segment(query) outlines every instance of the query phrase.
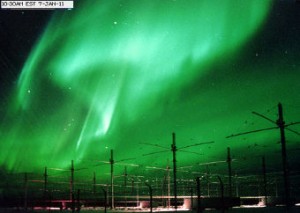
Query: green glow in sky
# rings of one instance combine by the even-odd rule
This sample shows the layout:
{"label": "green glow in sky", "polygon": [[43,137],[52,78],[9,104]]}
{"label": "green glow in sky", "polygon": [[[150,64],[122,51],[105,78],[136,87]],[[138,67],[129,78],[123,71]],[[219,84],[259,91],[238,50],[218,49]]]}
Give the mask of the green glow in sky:
{"label": "green glow in sky", "polygon": [[[252,105],[249,97],[253,96],[264,87],[264,80],[255,81],[256,87],[250,89],[251,76],[239,76],[235,74],[226,81],[218,80],[231,73],[227,69],[233,69],[234,59],[239,57],[243,48],[262,28],[271,8],[271,1],[252,0],[250,1],[212,0],[202,1],[195,0],[183,1],[140,1],[85,1],[78,3],[73,11],[57,11],[29,55],[20,75],[9,113],[6,117],[5,133],[0,147],[2,151],[0,162],[12,171],[37,170],[49,165],[68,169],[73,158],[76,165],[84,164],[85,160],[109,160],[109,149],[115,149],[115,159],[121,159],[133,156],[140,157],[135,163],[147,165],[166,165],[168,156],[141,158],[141,154],[155,151],[155,148],[142,146],[140,142],[156,143],[169,147],[171,143],[171,134],[174,130],[178,136],[178,146],[214,140],[216,144],[210,147],[204,146],[197,151],[204,154],[204,160],[223,158],[228,144],[223,145],[226,135],[244,129],[237,129],[253,110],[266,110],[265,106],[277,105],[278,100],[270,98],[268,103]],[[198,156],[179,156],[179,162],[183,165],[200,161]],[[252,137],[261,140],[270,140],[278,137],[277,133],[271,132]],[[250,62],[242,72],[251,73]],[[257,65],[266,72],[272,69]],[[244,100],[235,107],[233,103]],[[239,111],[240,107],[249,111]],[[207,81],[213,75],[215,79]],[[246,91],[242,94],[239,88]]]}

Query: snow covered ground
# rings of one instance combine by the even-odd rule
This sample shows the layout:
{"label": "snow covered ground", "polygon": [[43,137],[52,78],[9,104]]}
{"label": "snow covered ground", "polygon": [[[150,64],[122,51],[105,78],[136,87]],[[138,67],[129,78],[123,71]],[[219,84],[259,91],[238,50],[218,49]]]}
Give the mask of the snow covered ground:
{"label": "snow covered ground", "polygon": [[[291,208],[288,210],[284,207],[256,207],[250,206],[249,207],[245,206],[247,207],[234,208],[227,210],[224,211],[226,213],[279,213],[283,212],[294,213],[299,213],[300,211],[300,206],[295,206]],[[0,213],[11,213],[20,212],[18,213],[27,212],[41,212],[39,213],[48,212],[71,212],[73,211],[67,210],[60,211],[59,209],[45,210],[29,210],[25,211],[18,209],[0,209]],[[150,212],[150,209],[130,209],[126,210],[122,209],[110,210],[110,209],[106,211],[108,212],[106,213],[119,213],[123,212],[130,213],[135,213],[139,212],[141,213]],[[97,208],[95,209],[81,209],[80,212],[87,213],[104,213],[104,209],[102,207],[101,209]],[[171,213],[176,212],[174,209],[153,209],[153,212]],[[222,210],[205,209],[202,213],[220,213],[223,211]],[[192,213],[197,213],[197,211],[192,211],[180,209],[177,210],[178,213],[183,213],[187,212]]]}

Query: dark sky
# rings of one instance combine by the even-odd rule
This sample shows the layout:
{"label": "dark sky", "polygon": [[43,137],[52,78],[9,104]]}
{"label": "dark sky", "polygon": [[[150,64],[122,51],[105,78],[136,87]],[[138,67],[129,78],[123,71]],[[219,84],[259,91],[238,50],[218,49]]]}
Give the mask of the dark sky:
{"label": "dark sky", "polygon": [[[0,50],[1,55],[0,60],[1,60],[0,67],[2,75],[1,76],[1,100],[8,98],[8,94],[12,89],[13,86],[18,78],[20,71],[28,56],[33,46],[38,39],[40,34],[42,33],[53,11],[33,11],[27,10],[23,11],[19,10],[1,10],[0,15],[0,30],[1,34],[0,41]],[[1,106],[1,112],[3,109]]]}

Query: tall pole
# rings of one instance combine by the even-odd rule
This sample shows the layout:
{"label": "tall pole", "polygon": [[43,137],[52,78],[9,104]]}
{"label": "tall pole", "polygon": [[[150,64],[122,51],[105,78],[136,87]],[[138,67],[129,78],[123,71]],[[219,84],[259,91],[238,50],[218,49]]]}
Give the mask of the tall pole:
{"label": "tall pole", "polygon": [[169,209],[171,204],[170,199],[170,193],[171,195],[170,190],[171,192],[170,185],[170,168],[168,164],[167,171],[167,180],[168,194],[168,201],[167,205]]}
{"label": "tall pole", "polygon": [[153,205],[153,196],[152,189],[151,185],[146,182],[145,181],[145,185],[148,186],[149,190],[150,202],[150,213],[152,213]]}
{"label": "tall pole", "polygon": [[73,191],[74,177],[74,163],[72,159],[71,164],[71,171],[70,186],[70,200],[73,200]]}
{"label": "tall pole", "polygon": [[126,194],[127,182],[127,168],[125,165],[124,178],[124,190],[125,202],[125,206],[127,209],[127,194],[126,196],[127,192]]}
{"label": "tall pole", "polygon": [[175,206],[175,210],[177,210],[177,189],[176,168],[176,153],[177,149],[176,148],[176,144],[175,133],[172,133],[173,142],[171,147],[173,154],[173,173],[174,189],[174,196]]}
{"label": "tall pole", "polygon": [[222,213],[226,212],[225,211],[225,207],[224,196],[224,185],[222,179],[221,180],[220,176],[217,176],[218,179],[220,183],[220,187],[221,197],[222,209]]}
{"label": "tall pole", "polygon": [[102,190],[104,194],[104,213],[108,212],[107,211],[107,194],[106,190],[102,188]]}
{"label": "tall pole", "polygon": [[193,210],[193,189],[191,186],[190,190],[191,200],[190,206],[190,210]]}
{"label": "tall pole", "polygon": [[197,213],[201,213],[202,212],[201,199],[201,193],[200,189],[201,191],[200,182],[200,177],[198,177],[196,178],[197,190]]}
{"label": "tall pole", "polygon": [[285,130],[284,131],[285,126],[285,123],[283,117],[283,112],[282,105],[280,102],[278,105],[278,113],[279,117],[277,121],[277,124],[280,129],[281,143],[282,159],[283,169],[283,173],[285,192],[285,199],[284,197],[285,204],[288,208],[290,205],[290,198],[289,179],[289,175],[287,158],[286,149]]}
{"label": "tall pole", "polygon": [[94,209],[96,206],[96,174],[94,171],[93,176],[93,190],[94,204]]}
{"label": "tall pole", "polygon": [[231,161],[230,149],[231,148],[227,147],[227,156],[228,170],[228,174],[229,180],[228,178],[229,192],[229,197],[232,197],[232,176]]}
{"label": "tall pole", "polygon": [[239,197],[239,183],[238,178],[236,173],[235,175],[235,189],[236,193],[235,191],[236,197]]}
{"label": "tall pole", "polygon": [[75,196],[73,192],[72,191],[72,196],[71,205],[72,213],[76,212],[75,211]]}
{"label": "tall pole", "polygon": [[267,187],[266,174],[266,170],[265,157],[262,157],[262,164],[263,180],[263,188],[264,192],[263,190],[263,195],[265,198],[265,205],[267,205]]}
{"label": "tall pole", "polygon": [[113,151],[111,148],[111,156],[110,160],[111,168],[111,208],[114,209],[114,181],[113,183],[114,177],[114,173],[113,166],[114,162],[113,157]]}
{"label": "tall pole", "polygon": [[28,177],[26,171],[24,174],[24,208],[26,212],[27,210],[28,204],[27,199],[28,201]]}
{"label": "tall pole", "polygon": [[131,194],[135,193],[134,192],[134,178],[131,178]]}
{"label": "tall pole", "polygon": [[44,174],[44,198],[45,206],[46,206],[47,192],[47,188],[48,178],[47,171],[47,167],[45,167]]}
{"label": "tall pole", "polygon": [[139,192],[139,181],[138,183],[139,179],[136,183],[136,197],[137,201],[137,205],[138,207],[140,203]]}
{"label": "tall pole", "polygon": [[93,178],[93,193],[95,196],[96,192],[96,175],[94,171],[93,175],[94,173]]}
{"label": "tall pole", "polygon": [[207,196],[210,197],[210,187],[209,172],[208,165],[206,165],[206,173],[207,187]]}
{"label": "tall pole", "polygon": [[80,212],[81,205],[80,204],[80,189],[78,189],[77,192],[77,212]]}

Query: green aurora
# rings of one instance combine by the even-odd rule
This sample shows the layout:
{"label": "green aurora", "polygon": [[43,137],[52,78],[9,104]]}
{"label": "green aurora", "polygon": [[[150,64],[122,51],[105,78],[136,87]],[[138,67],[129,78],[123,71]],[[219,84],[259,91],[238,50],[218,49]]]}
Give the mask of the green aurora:
{"label": "green aurora", "polygon": [[[0,165],[11,172],[27,172],[43,173],[44,166],[68,169],[73,159],[76,168],[87,167],[86,175],[92,176],[92,172],[96,171],[100,180],[108,179],[109,166],[93,167],[97,161],[108,161],[110,157],[110,149],[114,149],[115,161],[133,157],[137,159],[127,162],[141,165],[137,167],[128,167],[128,172],[134,174],[146,174],[145,166],[165,167],[172,157],[171,151],[155,155],[143,156],[145,154],[163,150],[143,143],[157,144],[169,148],[172,142],[172,132],[176,133],[176,142],[178,147],[214,140],[213,144],[192,147],[185,150],[201,153],[202,155],[178,152],[178,166],[185,166],[218,160],[226,160],[226,147],[231,147],[234,158],[245,161],[235,166],[236,172],[252,171],[260,162],[254,158],[264,154],[271,158],[272,169],[281,168],[279,138],[279,131],[274,130],[228,139],[224,138],[230,134],[271,127],[275,125],[255,115],[251,111],[259,112],[277,121],[277,102],[282,102],[287,123],[300,121],[299,64],[292,54],[299,54],[292,45],[286,50],[277,43],[273,44],[275,50],[262,50],[255,42],[262,41],[275,4],[269,0],[236,1],[230,0],[146,1],[142,0],[114,1],[80,1],[72,11],[56,11],[32,49],[20,73],[17,85],[10,97],[11,101],[1,124]],[[296,148],[299,141],[299,135],[287,132],[288,149]],[[123,173],[124,166],[117,167],[116,173]],[[299,126],[294,125],[293,130],[300,131]],[[226,171],[226,165],[218,171]],[[193,170],[202,170],[196,165]]]}

